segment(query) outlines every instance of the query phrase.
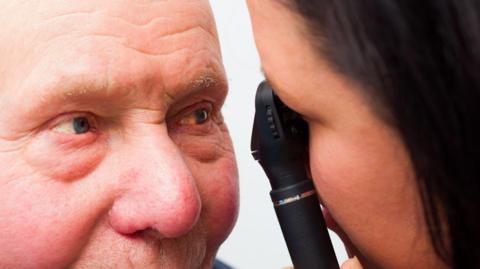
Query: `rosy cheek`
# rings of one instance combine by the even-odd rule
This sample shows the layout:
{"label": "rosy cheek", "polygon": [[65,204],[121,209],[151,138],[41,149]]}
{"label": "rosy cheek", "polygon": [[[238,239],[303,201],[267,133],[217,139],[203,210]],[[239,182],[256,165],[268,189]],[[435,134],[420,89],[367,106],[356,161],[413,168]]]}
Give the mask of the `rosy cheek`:
{"label": "rosy cheek", "polygon": [[85,210],[77,210],[80,208],[72,198],[79,196],[76,190],[58,182],[46,181],[34,175],[30,175],[25,178],[19,178],[13,183],[0,190],[0,197],[2,197],[2,204],[0,208],[0,218],[5,217],[0,223],[0,245],[5,249],[0,255],[0,264],[8,264],[7,268],[60,268],[66,265],[88,238],[88,230],[94,220]]}
{"label": "rosy cheek", "polygon": [[92,171],[98,165],[105,155],[107,150],[107,141],[105,136],[101,134],[96,134],[90,133],[77,138],[73,135],[63,135],[51,132],[40,134],[30,143],[23,153],[26,162],[34,168],[39,173],[50,178],[67,181],[74,180],[83,177]]}
{"label": "rosy cheek", "polygon": [[203,163],[209,163],[214,161],[220,157],[225,153],[225,147],[230,147],[225,145],[226,141],[228,141],[223,132],[219,130],[218,126],[215,126],[213,131],[210,132],[210,134],[198,135],[193,135],[176,130],[174,131],[170,131],[169,134],[171,138],[184,155]]}
{"label": "rosy cheek", "polygon": [[184,156],[188,166],[197,183],[197,185],[202,201],[202,220],[205,224],[208,231],[209,238],[208,245],[211,250],[216,250],[230,233],[235,223],[238,212],[238,173],[232,146],[230,138],[227,131],[223,125],[219,126],[215,124],[211,128],[207,134],[199,135],[191,135],[188,131],[175,130],[170,132],[169,134]]}
{"label": "rosy cheek", "polygon": [[214,250],[223,242],[230,233],[235,223],[238,212],[239,189],[238,184],[238,172],[232,147],[229,136],[226,132],[221,131],[206,137],[193,137],[177,136],[173,138],[184,155],[188,166],[197,183],[197,185],[202,201],[202,220],[205,224],[208,230],[209,238],[208,244],[210,249]]}
{"label": "rosy cheek", "polygon": [[193,172],[199,175],[198,183],[201,194],[203,210],[203,216],[209,229],[210,238],[209,245],[214,249],[223,242],[230,233],[236,221],[238,210],[238,202],[239,198],[238,189],[238,174],[236,164],[232,156],[230,156],[219,159],[211,164],[202,164],[197,166],[199,169]]}

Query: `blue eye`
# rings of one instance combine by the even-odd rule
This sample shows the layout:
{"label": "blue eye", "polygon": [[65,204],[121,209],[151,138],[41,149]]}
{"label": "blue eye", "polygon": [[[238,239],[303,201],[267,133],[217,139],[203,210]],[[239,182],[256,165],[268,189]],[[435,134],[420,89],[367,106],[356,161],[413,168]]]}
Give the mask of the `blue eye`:
{"label": "blue eye", "polygon": [[73,125],[73,129],[76,135],[77,134],[83,134],[89,132],[91,128],[90,124],[87,118],[85,117],[76,117],[78,118],[74,118],[72,123]]}
{"label": "blue eye", "polygon": [[60,133],[69,134],[81,135],[90,132],[93,128],[92,123],[93,119],[91,117],[83,116],[79,116],[77,117],[73,117],[65,120],[56,125],[53,129],[55,131]]}

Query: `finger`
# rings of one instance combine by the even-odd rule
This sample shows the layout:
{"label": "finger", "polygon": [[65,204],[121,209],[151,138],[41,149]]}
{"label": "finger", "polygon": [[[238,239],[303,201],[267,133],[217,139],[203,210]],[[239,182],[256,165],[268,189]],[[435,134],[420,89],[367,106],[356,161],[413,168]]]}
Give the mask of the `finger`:
{"label": "finger", "polygon": [[288,267],[284,267],[281,269],[294,269],[294,267],[290,266],[286,266]]}
{"label": "finger", "polygon": [[359,261],[357,257],[355,257],[353,258],[348,260],[342,264],[341,269],[361,269],[363,268]]}

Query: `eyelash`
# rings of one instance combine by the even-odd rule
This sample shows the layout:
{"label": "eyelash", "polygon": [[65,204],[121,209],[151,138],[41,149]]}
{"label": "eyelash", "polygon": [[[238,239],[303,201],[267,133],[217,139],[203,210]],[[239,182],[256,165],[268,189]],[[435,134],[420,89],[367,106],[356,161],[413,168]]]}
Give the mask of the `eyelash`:
{"label": "eyelash", "polygon": [[[76,112],[74,113],[66,114],[58,117],[50,123],[48,129],[55,132],[59,134],[76,136],[80,136],[85,135],[89,133],[93,133],[98,131],[98,121],[96,116],[90,113],[86,112]],[[203,103],[198,103],[186,108],[179,114],[170,121],[169,126],[176,129],[193,128],[203,128],[211,122],[215,116],[215,110],[213,104],[209,102],[201,102]],[[55,128],[61,127],[62,124],[67,124],[79,118],[86,118],[88,122],[89,126],[88,132],[83,133],[79,134],[62,132],[60,129],[56,131]],[[192,124],[188,122],[187,117],[191,116],[196,117],[195,112],[200,110],[204,110],[207,115],[205,116],[207,117],[205,121],[199,124]]]}
{"label": "eyelash", "polygon": [[[77,113],[72,113],[60,116],[51,123],[49,129],[55,132],[60,133],[66,133],[59,130],[60,131],[55,131],[55,129],[61,127],[61,124],[62,125],[79,118],[84,118],[88,119],[89,131],[85,133],[97,132],[98,126],[97,117],[89,113],[85,112],[75,112]],[[77,135],[83,135],[81,134],[74,134]]]}
{"label": "eyelash", "polygon": [[[59,116],[48,125],[48,129],[52,135],[53,134],[52,138],[55,144],[70,148],[77,148],[86,146],[91,144],[95,142],[101,135],[101,130],[99,127],[99,123],[98,118],[94,115],[90,113],[84,112],[77,112],[73,113],[65,114]],[[66,126],[62,131],[61,125],[67,124],[73,124],[73,120],[77,118],[86,118],[89,126],[89,130],[83,133],[79,134],[72,132],[64,132],[70,127]]]}
{"label": "eyelash", "polygon": [[[187,108],[181,113],[177,116],[172,119],[169,124],[169,130],[177,132],[178,131],[195,134],[204,134],[210,132],[211,124],[214,120],[216,111],[213,104],[209,102],[201,102],[203,103],[198,103]],[[207,115],[207,119],[203,123],[199,124],[182,124],[182,121],[187,117],[202,109],[206,111]]]}
{"label": "eyelash", "polygon": [[[211,111],[210,109],[202,108],[198,108],[185,115],[187,116],[182,118],[179,123],[179,124],[187,126],[188,125],[202,125],[209,121],[211,118]],[[202,116],[206,118],[200,123],[198,123],[194,122],[198,119],[194,118],[193,119],[194,123],[191,123],[189,120],[189,116],[197,117],[198,116]]]}

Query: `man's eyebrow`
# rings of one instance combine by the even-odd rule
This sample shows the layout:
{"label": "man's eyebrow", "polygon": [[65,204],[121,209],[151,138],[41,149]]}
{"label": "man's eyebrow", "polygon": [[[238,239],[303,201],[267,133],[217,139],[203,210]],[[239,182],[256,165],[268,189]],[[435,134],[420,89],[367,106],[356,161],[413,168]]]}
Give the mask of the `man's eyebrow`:
{"label": "man's eyebrow", "polygon": [[132,85],[119,83],[105,78],[94,77],[89,79],[82,75],[65,76],[61,76],[37,88],[37,98],[26,108],[25,115],[35,118],[44,115],[54,115],[61,111],[68,112],[87,110],[93,109],[95,113],[109,115],[125,106],[125,103],[131,103],[138,100],[142,102],[147,98],[148,108],[159,109],[166,109],[174,103],[180,102],[193,96],[204,94],[210,97],[221,105],[225,98],[227,93],[227,84],[225,79],[220,73],[208,71],[210,72],[201,72],[180,84],[171,86],[171,89],[165,89],[161,83],[133,83]]}
{"label": "man's eyebrow", "polygon": [[[30,86],[37,96],[26,109],[27,114],[34,116],[50,115],[58,113],[62,108],[65,110],[73,110],[79,107],[73,104],[84,104],[84,107],[94,107],[101,111],[106,111],[105,105],[109,95],[113,95],[115,90],[111,90],[111,85],[106,81],[102,81],[97,79],[91,80],[87,80],[82,76],[75,76],[67,77],[64,76],[50,80],[49,82],[42,85],[36,85],[37,87]],[[93,100],[98,100],[98,102],[90,102]]]}
{"label": "man's eyebrow", "polygon": [[197,92],[205,90],[211,88],[215,88],[215,87],[220,85],[222,80],[216,75],[214,74],[209,73],[205,73],[197,77],[191,81],[191,87],[193,90],[193,92]]}
{"label": "man's eyebrow", "polygon": [[227,83],[225,79],[219,74],[211,72],[204,72],[199,75],[195,76],[184,86],[179,86],[184,89],[174,88],[166,91],[169,98],[171,102],[175,102],[194,95],[203,93],[207,91],[213,95],[218,99],[222,99],[221,102],[226,97],[227,91]]}

